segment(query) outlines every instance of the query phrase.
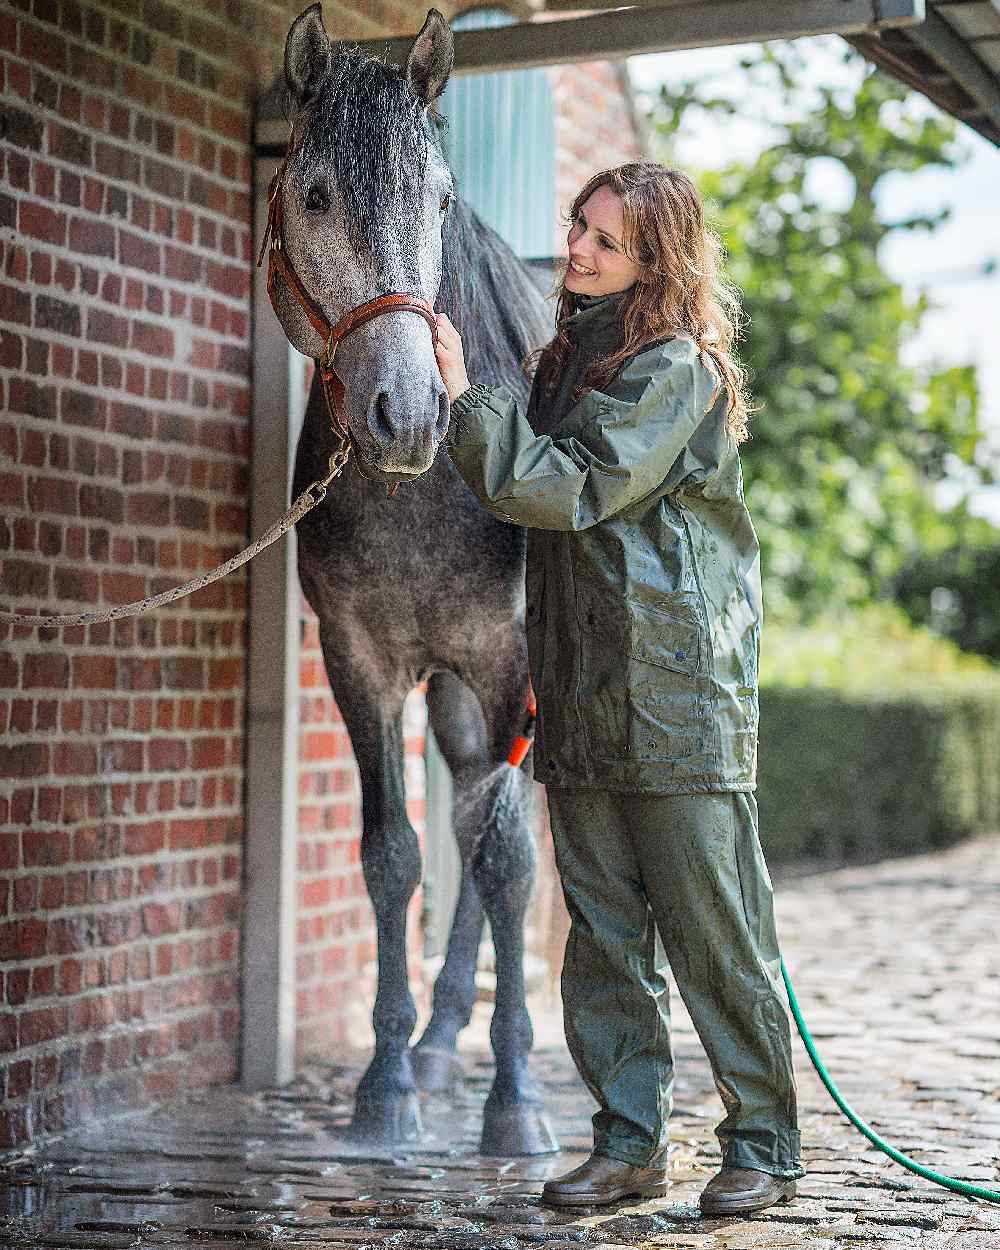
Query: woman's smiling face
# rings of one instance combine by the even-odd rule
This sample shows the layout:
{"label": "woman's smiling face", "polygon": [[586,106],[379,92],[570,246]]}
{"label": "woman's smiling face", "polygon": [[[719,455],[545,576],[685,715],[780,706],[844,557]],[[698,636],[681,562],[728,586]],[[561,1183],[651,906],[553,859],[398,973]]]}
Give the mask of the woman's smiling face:
{"label": "woman's smiling face", "polygon": [[594,190],[579,210],[567,236],[569,262],[564,281],[565,288],[576,294],[596,296],[620,292],[632,286],[640,275],[640,268],[623,251],[624,218],[622,199],[608,185],[602,185]]}

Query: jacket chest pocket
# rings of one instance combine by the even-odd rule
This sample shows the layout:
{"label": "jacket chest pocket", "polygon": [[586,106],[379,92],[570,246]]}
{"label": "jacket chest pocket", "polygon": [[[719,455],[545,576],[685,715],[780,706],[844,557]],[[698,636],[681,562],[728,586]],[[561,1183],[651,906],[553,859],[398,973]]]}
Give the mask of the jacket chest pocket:
{"label": "jacket chest pocket", "polygon": [[679,602],[677,611],[652,606],[636,600],[627,600],[629,623],[629,652],[635,659],[694,678],[702,662],[702,633],[696,621],[686,615],[687,601],[691,596],[676,596]]}

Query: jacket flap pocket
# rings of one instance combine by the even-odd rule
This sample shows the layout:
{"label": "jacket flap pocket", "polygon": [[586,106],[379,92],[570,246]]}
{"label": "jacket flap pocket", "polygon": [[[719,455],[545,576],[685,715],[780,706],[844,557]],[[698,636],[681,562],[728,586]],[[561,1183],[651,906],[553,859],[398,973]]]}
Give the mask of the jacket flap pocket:
{"label": "jacket flap pocket", "polygon": [[700,662],[701,637],[698,625],[691,621],[631,599],[628,604],[630,619],[629,650],[634,657],[656,665],[692,675],[698,671]]}

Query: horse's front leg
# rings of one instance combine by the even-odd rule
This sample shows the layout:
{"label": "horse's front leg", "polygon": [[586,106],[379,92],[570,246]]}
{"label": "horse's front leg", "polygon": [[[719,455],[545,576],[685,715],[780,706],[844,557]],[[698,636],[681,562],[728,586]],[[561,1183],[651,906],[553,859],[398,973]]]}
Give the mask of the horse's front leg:
{"label": "horse's front leg", "polygon": [[422,875],[419,841],[406,813],[403,769],[402,694],[381,688],[370,672],[348,672],[343,659],[343,639],[323,638],[323,649],[334,695],[346,724],[360,772],[363,799],[362,868],[375,913],[377,936],[378,982],[373,1014],[376,1053],[357,1087],[351,1134],[368,1142],[389,1145],[419,1136],[422,1130],[418,1098],[407,1048],[416,1020],[416,1009],[409,987],[406,948],[407,908]]}
{"label": "horse's front leg", "polygon": [[409,1040],[416,1022],[416,1008],[409,989],[406,947],[407,907],[420,880],[421,861],[418,837],[406,816],[403,783],[401,725],[398,717],[386,731],[386,755],[400,758],[387,759],[388,769],[377,771],[362,782],[364,817],[361,851],[363,872],[377,921],[378,983],[373,1012],[375,1054],[357,1089],[351,1131],[366,1140],[396,1142],[421,1135],[419,1104],[409,1054]]}

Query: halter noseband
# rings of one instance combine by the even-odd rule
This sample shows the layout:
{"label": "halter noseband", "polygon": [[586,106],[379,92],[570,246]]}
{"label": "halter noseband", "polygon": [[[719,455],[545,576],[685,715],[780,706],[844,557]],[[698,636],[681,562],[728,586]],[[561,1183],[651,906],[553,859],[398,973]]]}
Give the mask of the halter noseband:
{"label": "halter noseband", "polygon": [[346,445],[350,442],[350,434],[343,410],[345,387],[334,367],[335,353],[341,340],[359,327],[388,312],[409,311],[422,316],[428,324],[435,346],[437,341],[437,324],[432,304],[410,293],[391,293],[369,301],[349,311],[334,325],[330,324],[320,306],[307,291],[288,256],[284,238],[281,194],[284,177],[295,146],[295,133],[293,129],[285,156],[270,183],[268,191],[268,217],[257,263],[259,268],[268,249],[268,269],[267,290],[273,308],[277,316],[276,279],[279,274],[317,332],[324,339],[324,347],[317,363],[333,428]]}

